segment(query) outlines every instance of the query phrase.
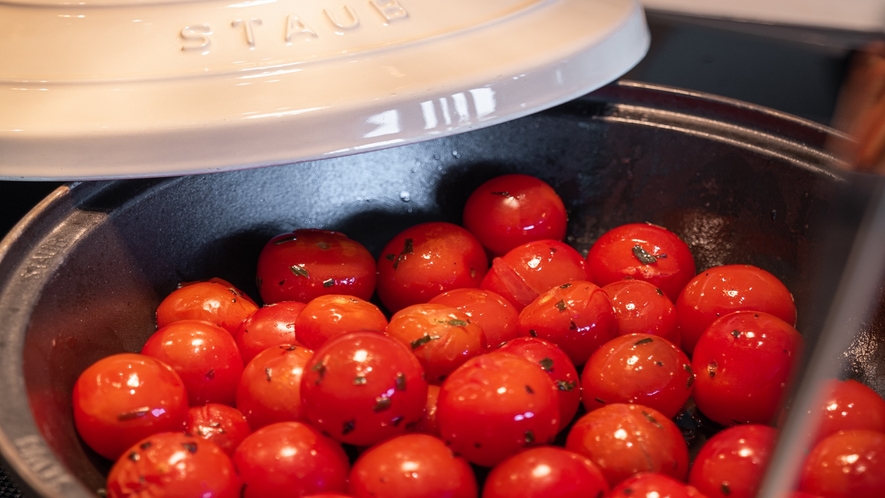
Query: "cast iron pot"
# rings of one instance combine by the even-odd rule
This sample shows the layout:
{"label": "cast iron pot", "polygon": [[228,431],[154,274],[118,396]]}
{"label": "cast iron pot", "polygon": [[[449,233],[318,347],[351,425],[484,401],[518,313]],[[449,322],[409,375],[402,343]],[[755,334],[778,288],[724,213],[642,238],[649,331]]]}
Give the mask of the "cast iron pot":
{"label": "cast iron pot", "polygon": [[[689,242],[700,270],[717,264],[748,263],[763,267],[781,278],[793,291],[799,311],[799,327],[813,347],[828,294],[817,292],[837,277],[864,204],[841,195],[851,183],[836,173],[823,144],[837,136],[831,130],[793,117],[730,100],[634,83],[619,83],[551,110],[492,127],[428,142],[335,159],[216,174],[159,179],[74,183],[60,188],[34,209],[0,244],[0,451],[24,492],[45,497],[87,497],[102,489],[109,464],[85,447],[74,430],[70,398],[74,381],[87,366],[105,355],[138,350],[154,329],[154,310],[162,298],[180,282],[222,276],[257,298],[253,274],[258,252],[269,237],[298,228],[317,227],[339,230],[364,243],[375,255],[396,232],[415,223],[432,220],[460,221],[461,208],[472,189],[495,175],[516,171],[539,176],[554,186],[569,207],[569,242],[584,251],[607,229],[626,222],[647,221],[670,228]],[[845,372],[883,391],[881,335],[875,327],[864,338],[864,354],[850,356]]]}

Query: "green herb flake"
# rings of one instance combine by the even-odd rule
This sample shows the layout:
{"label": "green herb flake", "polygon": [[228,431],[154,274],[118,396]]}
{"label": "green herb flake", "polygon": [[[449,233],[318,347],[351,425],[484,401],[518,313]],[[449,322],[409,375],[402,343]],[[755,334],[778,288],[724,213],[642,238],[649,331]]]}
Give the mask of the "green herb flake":
{"label": "green herb flake", "polygon": [[731,494],[730,486],[727,482],[723,482],[720,487],[720,491],[721,491],[723,495],[728,496]]}
{"label": "green herb flake", "polygon": [[601,404],[605,404],[606,402],[600,398],[598,397],[594,397],[595,401]]}
{"label": "green herb flake", "polygon": [[637,244],[632,249],[633,254],[640,263],[648,265],[654,264],[657,262],[657,258],[653,255]]}
{"label": "green herb flake", "polygon": [[394,427],[398,427],[402,422],[405,419],[402,415],[394,417],[391,421],[391,422]]}
{"label": "green herb flake", "polygon": [[530,394],[534,394],[534,390],[528,385],[523,386],[525,387],[526,392]]}
{"label": "green herb flake", "polygon": [[406,391],[406,377],[404,373],[398,372],[396,376],[395,387],[397,391]]}
{"label": "green herb flake", "polygon": [[134,410],[118,414],[117,419],[119,421],[128,421],[137,419],[146,415],[150,412],[150,407],[141,407]]}
{"label": "green herb flake", "polygon": [[566,302],[565,304],[564,300],[559,300],[555,305],[559,312],[565,312],[567,309]]}
{"label": "green herb flake", "polygon": [[530,444],[534,443],[535,439],[535,436],[532,430],[527,430],[524,435],[526,444]]}
{"label": "green herb flake", "polygon": [[570,321],[569,325],[569,329],[570,331],[574,331],[578,330],[577,324],[573,321]]}
{"label": "green herb flake", "polygon": [[695,379],[695,375],[690,365],[688,364],[683,364],[683,368],[689,373],[689,377],[686,382],[686,388],[691,388],[693,384]]}
{"label": "green herb flake", "polygon": [[641,411],[641,414],[650,422],[657,427],[663,430],[663,426],[651,415],[645,411]]}
{"label": "green herb flake", "polygon": [[322,363],[317,363],[311,367],[311,371],[316,372],[318,376],[315,382],[316,385],[319,385],[323,379],[326,372],[326,366]]}
{"label": "green herb flake", "polygon": [[531,329],[528,331],[530,336],[534,337],[538,337],[538,336],[537,332],[533,329]]}
{"label": "green herb flake", "polygon": [[346,421],[342,424],[342,429],[341,434],[344,435],[348,434],[354,430],[355,428],[355,420],[351,419]]}
{"label": "green herb flake", "polygon": [[140,455],[135,451],[133,451],[128,454],[128,459],[134,462],[136,462],[140,460]]}
{"label": "green herb flake", "polygon": [[396,270],[400,262],[404,259],[406,255],[413,253],[413,239],[407,238],[404,242],[404,246],[401,252],[396,257],[393,263],[393,269]]}
{"label": "green herb flake", "polygon": [[415,350],[428,343],[431,341],[440,338],[437,336],[430,336],[429,334],[425,334],[425,335],[411,342],[410,345],[412,350]]}
{"label": "green herb flake", "polygon": [[464,327],[470,324],[466,321],[458,319],[453,319],[446,322],[449,325],[455,327]]}
{"label": "green herb flake", "polygon": [[327,242],[323,241],[319,241],[316,245],[320,249],[325,251],[330,249],[331,245]]}
{"label": "green herb flake", "polygon": [[366,385],[367,383],[367,378],[363,375],[358,375],[354,378],[353,383],[355,385]]}
{"label": "green herb flake", "polygon": [[716,372],[718,368],[718,364],[719,363],[714,360],[712,360],[708,365],[707,370],[710,378],[714,378],[716,374]]}
{"label": "green herb flake", "polygon": [[289,268],[294,275],[305,278],[309,278],[309,273],[307,269],[302,266],[298,265],[293,265]]}
{"label": "green herb flake", "polygon": [[265,373],[266,379],[267,382],[271,382],[272,378],[272,368],[268,368],[270,367],[264,369]]}
{"label": "green herb flake", "polygon": [[491,192],[491,194],[506,197],[510,197],[510,193],[507,191],[493,191],[495,192]]}
{"label": "green herb flake", "polygon": [[560,289],[566,289],[572,286],[572,283],[566,283],[559,286]]}
{"label": "green herb flake", "polygon": [[385,255],[385,259],[389,261],[394,261],[396,257],[396,255],[392,253],[390,253]]}
{"label": "green herb flake", "polygon": [[330,278],[322,282],[323,287],[326,288],[332,287],[334,284],[334,279]]}
{"label": "green herb flake", "polygon": [[734,338],[739,338],[741,334],[742,333],[738,330],[736,329],[730,332]]}
{"label": "green herb flake", "polygon": [[187,451],[191,454],[195,454],[197,451],[197,443],[195,442],[186,442],[182,443],[182,445],[186,451]]}
{"label": "green herb flake", "polygon": [[376,397],[375,404],[372,411],[376,412],[380,412],[389,409],[392,403],[391,397],[383,396]]}
{"label": "green herb flake", "polygon": [[639,341],[635,342],[633,346],[637,346],[650,343],[653,342],[653,338],[649,337],[641,339]]}
{"label": "green herb flake", "polygon": [[557,380],[555,383],[558,390],[570,392],[574,390],[577,386],[577,381],[573,381]]}
{"label": "green herb flake", "polygon": [[658,288],[655,289],[655,290],[659,296],[663,296],[664,294],[662,290]]}
{"label": "green herb flake", "polygon": [[539,361],[540,365],[544,371],[548,372],[552,372],[554,367],[554,360],[548,357],[546,357]]}

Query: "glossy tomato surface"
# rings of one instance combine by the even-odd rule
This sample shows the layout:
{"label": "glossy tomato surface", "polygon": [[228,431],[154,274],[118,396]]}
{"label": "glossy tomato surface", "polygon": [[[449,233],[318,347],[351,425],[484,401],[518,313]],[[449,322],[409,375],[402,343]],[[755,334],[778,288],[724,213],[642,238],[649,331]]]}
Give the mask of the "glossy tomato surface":
{"label": "glossy tomato surface", "polygon": [[252,432],[246,419],[240,411],[233,407],[221,404],[211,403],[206,405],[190,407],[184,428],[186,433],[211,441],[231,457],[239,444]]}
{"label": "glossy tomato surface", "polygon": [[291,301],[284,301],[261,307],[252,314],[242,321],[233,335],[241,354],[244,364],[246,364],[259,353],[269,347],[285,344],[297,344],[295,325],[295,321],[298,315],[305,307],[306,303]]}
{"label": "glossy tomato surface", "polygon": [[388,324],[387,318],[379,308],[370,302],[357,297],[335,294],[320,296],[310,301],[299,314],[296,318],[295,325],[297,332],[296,338],[299,343],[311,349],[316,349],[323,345],[329,339],[346,333],[360,331],[374,331],[380,333],[384,331]]}
{"label": "glossy tomato surface", "polygon": [[519,452],[494,467],[486,479],[482,494],[483,498],[545,498],[549,497],[568,498],[578,498],[604,496],[609,490],[609,486],[600,469],[590,459],[571,451],[559,447],[549,446],[541,446]]}
{"label": "glossy tomato surface", "polygon": [[486,338],[487,346],[492,349],[506,341],[519,336],[518,325],[518,311],[510,302],[498,294],[487,290],[476,288],[462,288],[445,292],[431,299],[429,304],[440,304],[454,307],[466,314],[470,321],[478,325],[482,330]]}
{"label": "glossy tomato surface", "polygon": [[755,424],[747,424],[727,428],[711,437],[701,448],[694,461],[689,477],[689,482],[708,498],[752,498],[756,497],[777,438],[777,431],[773,427]]}
{"label": "glossy tomato surface", "polygon": [[879,432],[864,430],[837,432],[821,440],[806,458],[799,485],[799,490],[826,498],[870,498],[881,497],[885,488],[885,434]]}
{"label": "glossy tomato surface", "polygon": [[619,334],[624,335],[638,333],[649,334],[662,337],[674,344],[680,345],[680,335],[676,310],[675,306],[663,291],[648,282],[642,280],[629,279],[617,281],[606,285],[601,288],[610,298],[617,319]]}
{"label": "glossy tomato surface", "polygon": [[428,395],[424,413],[422,419],[412,428],[413,432],[431,435],[436,437],[440,437],[439,428],[437,418],[438,399],[441,386],[432,384],[428,386]]}
{"label": "glossy tomato surface", "polygon": [[870,430],[885,433],[885,400],[875,391],[869,387],[854,380],[843,380],[832,379],[825,383],[816,415],[819,419],[819,426],[808,429],[816,435],[812,439],[812,445],[829,435],[840,431],[851,430]]}
{"label": "glossy tomato surface", "polygon": [[302,346],[290,345],[281,345],[271,347],[259,354],[245,367],[236,392],[236,408],[242,412],[253,431],[276,422],[301,420],[305,419],[301,393],[301,379],[305,368],[313,355],[313,351]]}
{"label": "glossy tomato surface", "polygon": [[565,236],[567,225],[566,209],[562,200],[550,185],[538,178],[522,174],[509,174],[494,178],[480,185],[470,196],[465,205],[463,215],[463,225],[477,237],[493,256],[499,256],[518,246],[531,241],[544,239],[563,240]]}
{"label": "glossy tomato surface", "polygon": [[613,488],[608,496],[612,498],[705,498],[697,489],[667,475],[654,472],[643,472],[626,479]]}
{"label": "glossy tomato surface", "polygon": [[233,334],[242,321],[258,309],[258,305],[247,295],[239,289],[223,279],[213,278],[206,281],[183,283],[175,290],[165,297],[157,309],[156,315],[157,327],[161,328],[175,321],[187,319],[204,320],[220,326]]}

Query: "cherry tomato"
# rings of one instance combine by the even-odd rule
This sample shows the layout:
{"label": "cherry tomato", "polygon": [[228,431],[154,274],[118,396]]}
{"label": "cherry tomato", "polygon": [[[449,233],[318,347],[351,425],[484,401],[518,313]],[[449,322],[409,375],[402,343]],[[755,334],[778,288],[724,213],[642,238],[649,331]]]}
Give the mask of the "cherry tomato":
{"label": "cherry tomato", "polygon": [[295,321],[298,342],[311,349],[316,349],[323,345],[329,339],[349,332],[362,331],[373,331],[381,333],[387,328],[388,322],[382,311],[372,303],[353,296],[339,295],[323,295],[309,302],[297,317]]}
{"label": "cherry tomato", "polygon": [[153,357],[172,367],[181,378],[187,388],[189,401],[192,406],[210,403],[234,404],[237,385],[243,370],[243,362],[233,337],[224,329],[211,323],[199,320],[180,320],[162,327],[149,338],[141,350],[142,354]]}
{"label": "cherry tomato", "polygon": [[234,338],[240,351],[244,364],[246,364],[260,352],[272,346],[287,344],[297,344],[295,325],[295,319],[307,304],[294,301],[283,301],[264,306],[242,321],[234,333]]}
{"label": "cherry tomato", "polygon": [[688,449],[680,431],[672,421],[654,409],[635,404],[609,404],[580,417],[569,433],[566,442],[566,448],[586,456],[600,467],[609,484],[614,486],[631,476],[644,471],[659,472],[684,482],[688,471]]}
{"label": "cherry tomato", "polygon": [[237,471],[244,482],[242,498],[271,498],[296,497],[321,492],[345,492],[350,465],[346,454],[338,443],[322,434],[319,430],[305,423],[291,421],[272,424],[255,431],[240,444],[235,453],[233,459]]}
{"label": "cherry tomato", "polygon": [[363,245],[338,232],[314,229],[300,229],[290,233],[279,235],[268,241],[259,255],[256,273],[256,280],[261,298],[266,303],[285,301],[307,302],[321,295],[332,294],[352,295],[367,301],[373,295],[376,282],[375,260]]}
{"label": "cherry tomato", "polygon": [[463,225],[476,236],[492,255],[499,256],[524,243],[542,239],[564,240],[567,224],[566,210],[563,201],[549,184],[537,178],[522,174],[509,174],[494,178],[480,185],[470,196],[465,205],[463,215]]}
{"label": "cherry tomato", "polygon": [[544,339],[554,343],[562,349],[576,366],[583,365],[593,353],[603,344],[618,335],[617,322],[609,297],[595,284],[582,280],[577,280],[556,286],[541,294],[520,312],[518,323],[521,334]]}
{"label": "cherry tomato", "polygon": [[601,286],[626,278],[648,281],[664,292],[672,302],[676,300],[681,290],[695,274],[696,269],[694,260],[689,248],[677,235],[662,227],[646,223],[634,223],[619,226],[603,234],[591,247],[587,257],[588,272],[591,276],[590,280]]}
{"label": "cherry tomato", "polygon": [[835,433],[821,440],[813,449],[806,459],[800,480],[799,490],[827,498],[880,498],[885,488],[885,434],[867,430],[855,430]]}
{"label": "cherry tomato", "polygon": [[671,477],[664,474],[652,472],[642,472],[622,481],[610,491],[609,498],[706,498],[697,489]]}
{"label": "cherry tomato", "polygon": [[576,280],[589,280],[584,259],[574,248],[562,242],[554,240],[541,240],[524,244],[513,249],[503,256],[494,259],[490,270],[480,284],[481,288],[497,293],[509,301],[520,311],[544,292],[556,286]]}
{"label": "cherry tomato", "polygon": [[483,488],[483,498],[545,498],[549,497],[568,498],[600,497],[608,493],[609,486],[599,467],[589,459],[579,454],[559,447],[543,446],[524,450],[510,457],[494,467],[488,475]]}
{"label": "cherry tomato", "polygon": [[774,315],[791,325],[796,324],[796,308],[791,294],[781,281],[767,271],[751,265],[727,265],[708,269],[694,277],[686,286],[676,301],[677,313],[683,350],[691,355],[698,340],[709,325],[718,318],[734,311],[744,310],[765,312]]}
{"label": "cherry tomato", "polygon": [[694,461],[689,477],[689,483],[709,498],[755,498],[761,483],[777,438],[777,430],[768,426],[752,424],[729,427],[714,435],[703,444]]}
{"label": "cherry tomato", "polygon": [[819,426],[811,429],[816,435],[811,441],[812,446],[825,437],[839,431],[865,429],[885,433],[885,400],[869,387],[859,382],[852,380],[843,381],[832,379],[825,384],[818,408]]}
{"label": "cherry tomato", "polygon": [[477,483],[472,469],[465,459],[457,456],[438,438],[423,434],[405,434],[384,441],[363,452],[354,464],[349,477],[349,493],[358,498],[368,497],[386,498],[434,497],[473,498],[478,496]]}
{"label": "cherry tomato", "polygon": [[471,462],[483,466],[493,466],[525,447],[549,443],[554,439],[559,427],[559,412],[556,388],[546,373],[530,361],[513,354],[495,351],[472,358],[452,373],[442,385],[438,401],[437,418],[442,439],[456,452]]}
{"label": "cherry tomato", "polygon": [[700,411],[715,422],[725,425],[744,423],[769,424],[776,418],[793,372],[799,358],[802,342],[801,336],[791,325],[774,316],[763,312],[739,311],[724,316],[714,322],[701,337],[696,346],[691,366],[696,374],[693,397]]}
{"label": "cherry tomato", "polygon": [[179,496],[226,498],[240,498],[242,483],[229,456],[213,442],[181,432],[163,432],[147,437],[128,449],[112,467],[107,480],[107,494],[108,498]]}
{"label": "cherry tomato", "polygon": [[638,333],[649,334],[661,337],[676,345],[680,345],[680,336],[676,308],[663,291],[648,282],[641,280],[628,279],[618,281],[605,285],[602,289],[610,298],[617,319],[619,334],[624,335]]}
{"label": "cherry tomato", "polygon": [[552,343],[539,338],[527,337],[521,337],[509,341],[498,347],[496,351],[512,353],[525,358],[534,363],[547,373],[556,386],[559,403],[560,422],[559,429],[565,428],[573,419],[581,402],[581,387],[579,381],[579,376],[574,365],[569,358],[559,347]]}
{"label": "cherry tomato", "polygon": [[427,384],[419,361],[408,348],[392,338],[372,332],[355,332],[333,338],[318,349],[306,367],[302,377],[301,394],[305,413],[308,420],[338,441],[359,446],[367,446],[404,432],[422,418],[427,400]]}
{"label": "cherry tomato", "polygon": [[477,287],[488,269],[488,260],[480,242],[467,230],[454,224],[442,222],[430,222],[413,226],[401,232],[385,245],[377,262],[378,275],[377,294],[384,306],[392,313],[412,304],[425,303],[440,293],[458,288]]}
{"label": "cherry tomato", "polygon": [[481,328],[472,322],[467,315],[453,307],[430,303],[407,306],[393,315],[387,328],[386,334],[409,347],[421,363],[428,382],[437,384],[441,382],[455,369],[468,359],[484,352],[486,348],[485,337]]}
{"label": "cherry tomato", "polygon": [[180,284],[179,288],[170,293],[159,305],[156,314],[157,327],[161,328],[175,321],[187,319],[204,320],[220,326],[233,334],[242,321],[258,309],[258,305],[244,293],[228,282],[219,278],[213,278],[206,281]]}
{"label": "cherry tomato", "polygon": [[105,357],[87,368],[79,377],[73,388],[73,402],[74,420],[78,433],[91,448],[107,459],[116,460],[125,450],[144,438],[156,433],[170,431],[182,431],[188,410],[188,398],[185,386],[178,374],[170,367],[152,357],[136,354],[124,353]]}
{"label": "cherry tomato", "polygon": [[235,408],[226,405],[211,403],[206,405],[191,407],[188,412],[185,425],[185,432],[210,441],[217,445],[231,457],[237,447],[251,432],[250,426],[241,412]]}
{"label": "cherry tomato", "polygon": [[438,399],[440,390],[440,386],[436,385],[428,385],[428,394],[424,414],[421,420],[417,423],[413,429],[414,432],[426,434],[440,438],[437,416]]}
{"label": "cherry tomato", "polygon": [[588,412],[607,404],[616,403],[633,403],[651,407],[670,418],[676,415],[691,395],[695,377],[688,358],[677,346],[662,338],[647,334],[630,334],[613,339],[603,345],[592,355],[582,371],[583,403]]}
{"label": "cherry tomato", "polygon": [[305,418],[301,392],[301,379],[305,368],[313,355],[313,351],[301,346],[291,345],[282,345],[271,347],[259,354],[245,367],[236,391],[236,406],[246,418],[253,431],[276,422],[301,420]]}
{"label": "cherry tomato", "polygon": [[486,338],[487,347],[493,348],[508,340],[518,337],[518,312],[512,304],[501,296],[494,292],[477,288],[462,288],[445,292],[431,299],[429,304],[440,304],[454,307],[466,314],[470,321],[478,325],[482,330]]}

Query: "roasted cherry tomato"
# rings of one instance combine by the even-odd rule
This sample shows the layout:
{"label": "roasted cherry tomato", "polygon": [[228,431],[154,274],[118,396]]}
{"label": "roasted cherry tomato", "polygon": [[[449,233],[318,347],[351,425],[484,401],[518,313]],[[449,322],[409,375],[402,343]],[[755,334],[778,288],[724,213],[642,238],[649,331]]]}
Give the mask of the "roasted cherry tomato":
{"label": "roasted cherry tomato", "polygon": [[351,332],[362,331],[373,331],[381,333],[386,329],[388,322],[382,311],[372,303],[353,296],[341,295],[323,295],[309,302],[296,319],[297,341],[307,347],[314,350],[318,348],[331,338]]}
{"label": "roasted cherry tomato", "polygon": [[679,347],[660,337],[647,334],[630,334],[613,339],[603,345],[592,355],[582,371],[581,383],[583,390],[583,404],[589,412],[610,403],[635,403],[653,408],[670,418],[676,415],[691,395],[695,377],[688,358]]}
{"label": "roasted cherry tomato", "polygon": [[308,424],[293,421],[272,424],[255,431],[240,444],[235,453],[233,459],[237,471],[244,482],[242,498],[280,498],[305,495],[321,492],[345,492],[350,465],[346,454],[339,444]]}
{"label": "roasted cherry tomato", "polygon": [[885,490],[885,434],[879,432],[864,430],[838,432],[823,439],[816,445],[806,459],[800,480],[799,490],[826,498],[880,498]]}
{"label": "roasted cherry tomato", "polygon": [[365,300],[370,299],[375,289],[376,275],[374,258],[364,246],[339,232],[314,229],[300,229],[290,233],[276,236],[265,245],[258,258],[256,279],[262,300],[266,303],[285,301],[307,302],[321,295],[332,294],[352,295]]}
{"label": "roasted cherry tomato", "polygon": [[518,325],[518,311],[510,302],[494,292],[477,288],[462,288],[445,292],[431,299],[429,304],[440,304],[454,307],[466,314],[470,321],[478,325],[483,330],[488,348],[494,348],[506,341],[519,336]]}
{"label": "roasted cherry tomato", "polygon": [[243,413],[253,431],[276,422],[301,420],[305,419],[300,390],[303,371],[313,355],[313,351],[301,346],[291,345],[280,345],[271,347],[259,354],[245,367],[236,392],[236,407]]}
{"label": "roasted cherry tomato", "polygon": [[440,436],[437,418],[437,413],[438,399],[440,390],[440,386],[436,385],[429,385],[427,400],[423,417],[413,428],[414,432],[422,433],[438,437]]}
{"label": "roasted cherry tomato", "polygon": [[680,339],[676,309],[674,305],[664,292],[648,282],[641,280],[627,279],[616,281],[604,286],[602,290],[609,296],[617,319],[619,334],[624,335],[638,333],[660,336],[674,344],[680,345]]}
{"label": "roasted cherry tomato", "polygon": [[219,404],[211,403],[206,405],[192,407],[189,409],[185,425],[185,432],[213,442],[231,457],[238,446],[252,431],[246,419],[240,411],[230,406]]}
{"label": "roasted cherry tomato", "polygon": [[426,303],[414,305],[404,308],[393,315],[387,328],[386,334],[409,347],[421,363],[429,383],[439,384],[455,369],[468,359],[484,352],[487,347],[482,329],[472,322],[466,314],[450,306]]}
{"label": "roasted cherry tomato", "polygon": [[213,278],[206,281],[180,284],[178,288],[168,295],[159,305],[156,313],[157,327],[161,328],[175,321],[187,319],[204,320],[220,326],[233,334],[242,321],[258,309],[258,305],[243,292],[225,280],[218,278]]}
{"label": "roasted cherry tomato", "polygon": [[599,467],[587,458],[579,454],[559,447],[549,446],[542,446],[524,450],[510,457],[494,467],[488,475],[483,488],[483,498],[578,498],[604,496],[610,490],[607,482]]}
{"label": "roasted cherry tomato", "polygon": [[688,469],[688,449],[681,432],[671,420],[656,410],[636,404],[609,404],[580,417],[569,433],[566,442],[566,448],[586,456],[600,467],[611,487],[640,472],[659,472],[679,480],[686,480]]}
{"label": "roasted cherry tomato", "polygon": [[483,466],[493,466],[522,448],[551,442],[559,430],[559,412],[556,388],[546,373],[529,360],[513,354],[496,351],[472,358],[452,373],[442,385],[438,401],[437,418],[442,439],[457,453],[473,463]]}
{"label": "roasted cherry tomato", "polygon": [[438,438],[423,434],[405,434],[389,439],[370,448],[362,453],[352,467],[349,478],[349,491],[355,498],[410,498],[433,497],[474,498],[478,496],[477,483],[472,468],[466,460],[457,456]]}
{"label": "roasted cherry tomato", "polygon": [[137,442],[155,433],[170,431],[182,431],[188,411],[188,395],[184,384],[179,376],[171,367],[149,356],[127,353],[104,357],[86,369],[79,377],[73,388],[73,402],[74,420],[78,433],[91,448],[106,458],[116,460],[127,449]]}
{"label": "roasted cherry tomato", "polygon": [[767,312],[794,326],[796,322],[796,310],[792,295],[780,280],[768,272],[757,267],[749,265],[727,265],[708,269],[694,277],[686,286],[676,301],[677,313],[683,350],[691,355],[698,340],[709,325],[718,318],[734,311],[745,310]]}
{"label": "roasted cherry tomato", "polygon": [[588,271],[592,281],[601,286],[626,278],[648,281],[664,292],[672,301],[676,300],[683,287],[695,274],[696,269],[693,257],[687,244],[676,235],[665,228],[647,223],[635,223],[618,226],[603,234],[591,247],[587,257]]}
{"label": "roasted cherry tomato", "polygon": [[576,366],[583,365],[594,352],[603,344],[618,335],[617,322],[609,297],[596,285],[584,280],[577,280],[556,286],[541,294],[520,312],[518,321],[521,334],[544,339],[554,343],[564,351]]}
{"label": "roasted cherry tomato", "polygon": [[147,437],[128,449],[112,467],[107,480],[107,497],[112,498],[141,497],[185,497],[240,498],[242,483],[229,456],[213,442],[181,432],[163,432]]}
{"label": "roasted cherry tomato", "polygon": [[245,365],[260,352],[270,347],[285,344],[297,344],[295,325],[296,318],[307,304],[294,301],[283,301],[262,307],[241,322],[234,334],[234,337]]}
{"label": "roasted cherry tomato", "polygon": [[885,400],[877,393],[869,387],[859,382],[852,380],[843,381],[832,379],[825,384],[823,390],[823,396],[819,401],[817,413],[819,420],[819,427],[809,429],[816,435],[812,439],[812,445],[829,435],[839,431],[864,429],[885,433]]}
{"label": "roasted cherry tomato", "polygon": [[189,402],[192,406],[210,403],[234,404],[236,391],[243,369],[243,362],[233,337],[224,329],[211,323],[199,320],[180,320],[162,327],[149,338],[141,350],[142,354],[156,358],[173,368],[180,376],[188,391]]}
{"label": "roasted cherry tomato", "polygon": [[562,242],[554,240],[541,240],[524,244],[513,249],[503,256],[494,259],[490,270],[480,284],[481,288],[494,292],[504,297],[520,310],[536,299],[540,294],[558,285],[577,280],[588,280],[585,260],[574,248]]}
{"label": "roasted cherry tomato", "polygon": [[552,187],[542,180],[528,175],[518,174],[509,174],[494,178],[482,184],[471,194],[465,205],[463,215],[463,225],[477,237],[493,256],[499,256],[518,246],[531,241],[547,239],[564,240],[567,224],[567,217],[564,203]]}
{"label": "roasted cherry tomato", "polygon": [[642,472],[624,480],[612,489],[608,497],[614,498],[707,498],[695,488],[664,474],[652,472]]}
{"label": "roasted cherry tomato", "polygon": [[480,242],[467,230],[454,224],[442,222],[428,222],[411,227],[401,232],[385,245],[377,262],[378,276],[377,293],[381,301],[391,313],[413,304],[425,303],[440,293],[458,288],[477,287],[488,269],[488,260]]}
{"label": "roasted cherry tomato", "polygon": [[308,420],[338,441],[359,446],[367,446],[402,433],[421,420],[427,400],[427,385],[420,363],[408,347],[389,337],[374,332],[355,332],[333,338],[318,349],[306,367],[302,377],[301,394],[304,410]]}
{"label": "roasted cherry tomato", "polygon": [[701,337],[695,349],[692,359],[692,367],[696,375],[693,397],[700,411],[715,422],[725,425],[744,423],[769,424],[776,418],[801,351],[802,337],[791,325],[776,317],[766,313],[747,311],[739,311],[724,316],[714,322]]}
{"label": "roasted cherry tomato", "polygon": [[694,460],[688,482],[709,498],[755,498],[761,483],[777,438],[777,430],[768,426],[753,424],[747,424],[728,428],[714,435],[704,443]]}

